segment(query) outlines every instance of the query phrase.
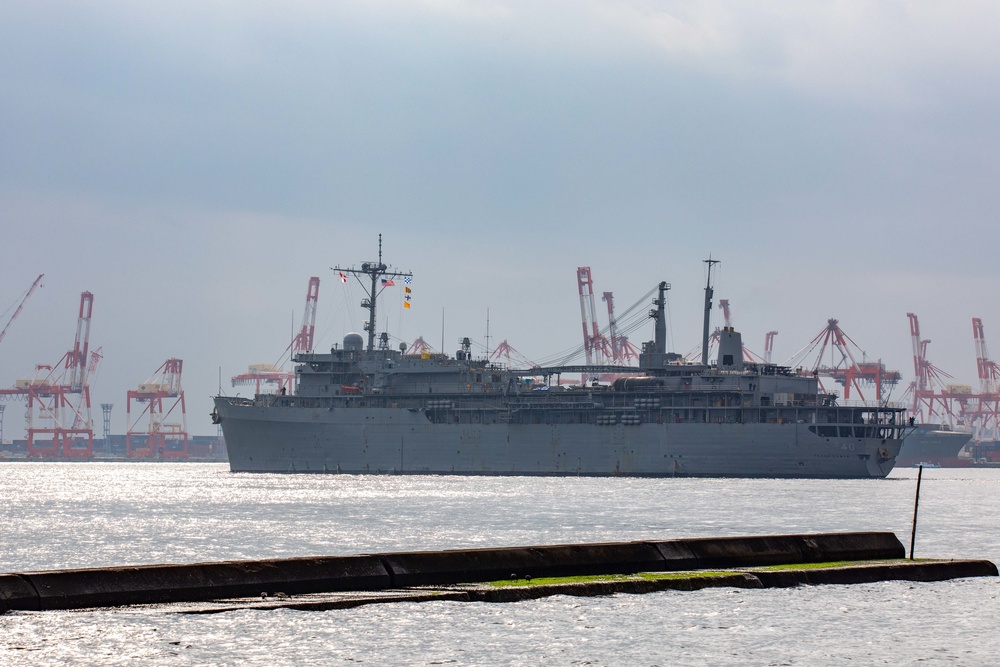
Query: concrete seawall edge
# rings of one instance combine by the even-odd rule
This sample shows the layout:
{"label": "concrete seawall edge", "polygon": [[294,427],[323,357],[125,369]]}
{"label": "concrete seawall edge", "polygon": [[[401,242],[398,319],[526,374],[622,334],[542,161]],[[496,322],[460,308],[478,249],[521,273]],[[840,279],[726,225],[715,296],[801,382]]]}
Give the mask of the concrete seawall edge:
{"label": "concrete seawall edge", "polygon": [[[0,574],[0,612],[19,610],[32,611],[215,600],[226,598],[254,597],[279,591],[286,595],[403,589],[419,586],[443,586],[508,579],[512,577],[557,577],[719,569],[850,561],[862,562],[904,558],[906,552],[897,537],[888,531],[681,539],[675,540],[404,552],[347,556],[112,567]],[[817,574],[801,575],[799,583],[840,583],[820,581]],[[921,577],[947,571],[923,567]],[[782,585],[778,576],[770,583],[757,585]],[[986,576],[981,574],[953,575],[943,577]],[[889,569],[877,576],[893,578]],[[722,585],[713,581],[703,585]]]}

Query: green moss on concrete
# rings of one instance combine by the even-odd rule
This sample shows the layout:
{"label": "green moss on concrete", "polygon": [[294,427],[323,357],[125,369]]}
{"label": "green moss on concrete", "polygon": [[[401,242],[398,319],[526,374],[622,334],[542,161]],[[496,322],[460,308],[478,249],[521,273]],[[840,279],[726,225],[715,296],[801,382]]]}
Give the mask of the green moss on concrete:
{"label": "green moss on concrete", "polygon": [[697,571],[675,572],[652,572],[631,574],[593,575],[587,575],[560,577],[544,577],[540,578],[501,580],[487,583],[487,585],[499,588],[506,587],[520,587],[578,583],[592,583],[622,581],[635,581],[678,580],[728,576],[734,574],[735,571]]}
{"label": "green moss on concrete", "polygon": [[523,579],[500,580],[486,583],[486,585],[498,588],[539,586],[560,584],[635,581],[679,580],[729,576],[741,572],[769,572],[819,570],[857,566],[904,564],[918,562],[930,562],[936,559],[889,559],[868,561],[835,561],[815,563],[797,563],[754,567],[734,568],[730,570],[650,572],[631,574],[587,575],[560,577],[546,577]]}
{"label": "green moss on concrete", "polygon": [[808,570],[827,569],[859,566],[905,564],[919,562],[930,562],[936,559],[885,559],[883,560],[859,561],[836,561],[816,563],[800,563],[765,566],[761,566],[749,568],[740,568],[741,571],[787,571]]}

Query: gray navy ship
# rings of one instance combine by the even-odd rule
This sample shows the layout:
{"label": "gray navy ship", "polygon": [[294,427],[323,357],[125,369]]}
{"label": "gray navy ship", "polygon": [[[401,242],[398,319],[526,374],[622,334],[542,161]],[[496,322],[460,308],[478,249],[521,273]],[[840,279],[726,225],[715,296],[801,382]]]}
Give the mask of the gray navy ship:
{"label": "gray navy ship", "polygon": [[[667,283],[660,283],[653,303],[654,339],[644,344],[638,366],[565,366],[516,369],[474,357],[468,338],[455,354],[405,354],[405,344],[391,350],[387,333],[376,336],[376,307],[382,281],[408,276],[383,264],[380,239],[379,261],[333,270],[359,278],[368,295],[361,305],[368,310],[367,339],[354,332],[327,353],[296,354],[297,389],[289,396],[270,393],[247,397],[215,396],[213,418],[222,427],[232,472],[256,472],[588,476],[687,476],[817,478],[883,478],[892,470],[908,427],[901,406],[839,405],[835,395],[822,393],[817,378],[779,365],[749,363],[744,357],[740,333],[729,327],[722,331],[715,362],[707,360],[708,319],[712,308],[711,260],[705,292],[705,320],[701,363],[688,363],[678,354],[667,352],[665,310]],[[613,383],[564,386],[559,378],[580,374],[615,375]]]}

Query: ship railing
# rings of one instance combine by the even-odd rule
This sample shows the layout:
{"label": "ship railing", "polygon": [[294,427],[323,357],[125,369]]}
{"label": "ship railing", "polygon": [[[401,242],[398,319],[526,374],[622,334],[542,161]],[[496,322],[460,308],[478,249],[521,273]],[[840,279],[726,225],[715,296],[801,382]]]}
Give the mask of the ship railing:
{"label": "ship railing", "polygon": [[513,402],[508,405],[510,410],[543,409],[578,410],[591,410],[605,408],[604,404],[592,401],[575,402],[565,401],[533,401]]}
{"label": "ship railing", "polygon": [[908,409],[908,405],[901,402],[877,401],[855,400],[843,401],[839,399],[834,407],[865,408],[876,409],[880,408],[903,409]]}
{"label": "ship railing", "polygon": [[706,386],[689,386],[685,385],[679,388],[663,388],[662,390],[651,393],[676,393],[680,391],[687,393],[711,393],[734,392],[743,392],[750,391],[738,385],[713,384]]}
{"label": "ship railing", "polygon": [[243,405],[255,405],[259,407],[280,408],[326,408],[331,406],[333,401],[332,397],[324,397],[281,395],[261,394],[255,400],[245,399],[239,399],[248,401]]}
{"label": "ship railing", "polygon": [[258,402],[256,398],[236,396],[234,397],[230,397],[226,396],[221,398],[232,405],[243,406],[247,406],[254,405]]}
{"label": "ship railing", "polygon": [[251,398],[243,397],[226,397],[226,399],[229,403],[233,405],[246,406],[251,406],[255,404],[255,399]]}

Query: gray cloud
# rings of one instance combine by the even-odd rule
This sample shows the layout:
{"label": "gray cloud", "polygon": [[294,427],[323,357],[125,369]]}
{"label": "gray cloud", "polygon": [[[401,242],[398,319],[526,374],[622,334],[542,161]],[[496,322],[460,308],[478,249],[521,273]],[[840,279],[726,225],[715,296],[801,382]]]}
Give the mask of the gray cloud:
{"label": "gray cloud", "polygon": [[730,300],[750,342],[775,327],[789,356],[834,316],[874,353],[909,372],[906,310],[922,311],[943,365],[969,376],[968,318],[978,315],[1000,327],[1000,314],[989,298],[1000,282],[989,248],[996,246],[998,149],[997,46],[989,28],[999,11],[988,4],[820,3],[794,7],[776,3],[470,3],[440,2],[237,7],[223,3],[172,3],[168,5],[14,3],[0,29],[4,66],[0,73],[0,208],[5,230],[0,303],[12,301],[43,270],[52,302],[38,294],[2,346],[3,385],[71,344],[73,304],[82,288],[96,292],[94,339],[102,336],[108,351],[100,384],[120,394],[170,356],[185,356],[188,389],[207,397],[219,380],[283,350],[309,274],[323,276],[320,319],[329,319],[326,345],[358,326],[359,312],[328,276],[331,264],[371,258],[377,233],[384,231],[392,260],[419,272],[420,306],[408,319],[389,318],[401,337],[440,340],[441,310],[447,312],[448,341],[471,332],[481,339],[489,306],[494,335],[539,358],[574,344],[579,332],[574,267],[590,263],[601,286],[628,304],[661,278],[673,281],[677,339],[696,341],[702,260],[710,251],[726,262],[718,295]]}

